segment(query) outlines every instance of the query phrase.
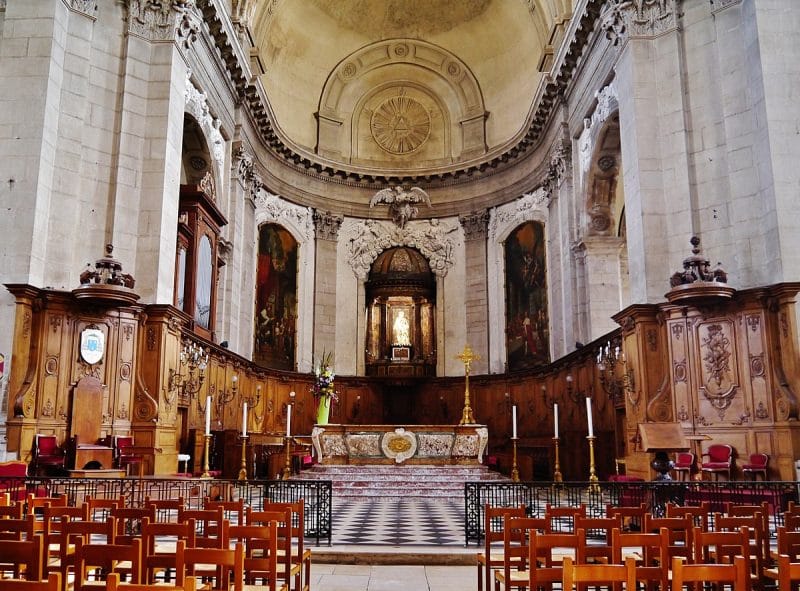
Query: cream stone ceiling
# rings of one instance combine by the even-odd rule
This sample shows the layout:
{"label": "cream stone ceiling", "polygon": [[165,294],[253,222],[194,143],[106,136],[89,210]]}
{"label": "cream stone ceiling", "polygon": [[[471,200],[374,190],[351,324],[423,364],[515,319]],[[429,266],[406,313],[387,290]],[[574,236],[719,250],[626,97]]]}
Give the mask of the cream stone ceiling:
{"label": "cream stone ceiling", "polygon": [[570,16],[572,0],[258,0],[250,22],[254,41],[265,71],[262,81],[267,94],[275,128],[286,143],[318,160],[367,171],[408,171],[441,170],[488,158],[517,141],[527,129],[536,92],[548,63],[545,56],[553,51],[554,37]]}

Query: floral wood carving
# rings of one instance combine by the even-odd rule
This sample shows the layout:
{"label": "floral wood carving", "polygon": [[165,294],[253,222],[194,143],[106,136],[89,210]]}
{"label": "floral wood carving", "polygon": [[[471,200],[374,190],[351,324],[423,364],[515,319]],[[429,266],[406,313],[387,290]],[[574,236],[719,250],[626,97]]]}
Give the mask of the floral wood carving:
{"label": "floral wood carving", "polygon": [[730,406],[737,390],[737,385],[733,382],[734,377],[731,372],[730,361],[732,356],[731,343],[725,327],[719,323],[707,325],[707,335],[701,338],[702,370],[702,385],[699,390],[718,412],[720,419],[723,419],[725,412]]}
{"label": "floral wood carving", "polygon": [[661,422],[667,422],[672,420],[672,410],[670,381],[668,375],[665,375],[654,396],[648,403],[646,413],[648,421]]}

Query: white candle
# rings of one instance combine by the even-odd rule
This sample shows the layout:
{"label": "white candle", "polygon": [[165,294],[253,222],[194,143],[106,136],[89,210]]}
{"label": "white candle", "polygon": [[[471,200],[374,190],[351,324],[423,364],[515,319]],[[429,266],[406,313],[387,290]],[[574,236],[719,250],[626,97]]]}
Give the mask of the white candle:
{"label": "white candle", "polygon": [[559,437],[559,415],[558,404],[554,402],[554,437],[557,438]]}
{"label": "white candle", "polygon": [[588,427],[588,434],[591,438],[593,435],[593,426],[592,411],[591,398],[587,397],[586,400],[587,413]]}
{"label": "white candle", "polygon": [[211,395],[207,395],[206,399],[205,416],[205,434],[210,436],[211,409],[211,399],[212,399]]}
{"label": "white candle", "polygon": [[243,405],[242,428],[242,437],[247,437],[247,420],[248,406],[247,402],[244,402]]}
{"label": "white candle", "polygon": [[292,405],[290,404],[288,405],[287,406],[287,427],[286,434],[287,438],[291,436],[291,415]]}
{"label": "white candle", "polygon": [[517,437],[517,409],[516,405],[512,405],[512,436],[515,440]]}

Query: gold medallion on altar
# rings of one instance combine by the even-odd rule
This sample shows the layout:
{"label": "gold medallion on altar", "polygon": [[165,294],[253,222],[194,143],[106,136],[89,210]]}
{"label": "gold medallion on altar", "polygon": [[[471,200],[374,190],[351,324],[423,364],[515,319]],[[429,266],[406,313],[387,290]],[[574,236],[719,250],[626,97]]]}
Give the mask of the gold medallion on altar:
{"label": "gold medallion on altar", "polygon": [[381,440],[381,449],[383,453],[387,458],[394,459],[396,463],[401,463],[414,456],[417,450],[417,439],[415,434],[402,428],[398,428],[393,431],[385,433]]}

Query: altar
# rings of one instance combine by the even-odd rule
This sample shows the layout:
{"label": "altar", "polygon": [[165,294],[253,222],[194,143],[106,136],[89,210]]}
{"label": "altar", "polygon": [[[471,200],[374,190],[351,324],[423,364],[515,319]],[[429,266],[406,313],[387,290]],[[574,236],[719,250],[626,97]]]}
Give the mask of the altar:
{"label": "altar", "polygon": [[354,464],[358,465],[379,464],[480,465],[488,442],[488,428],[484,425],[351,425],[329,424],[315,426],[312,431],[312,443],[316,459],[319,463],[329,465]]}

